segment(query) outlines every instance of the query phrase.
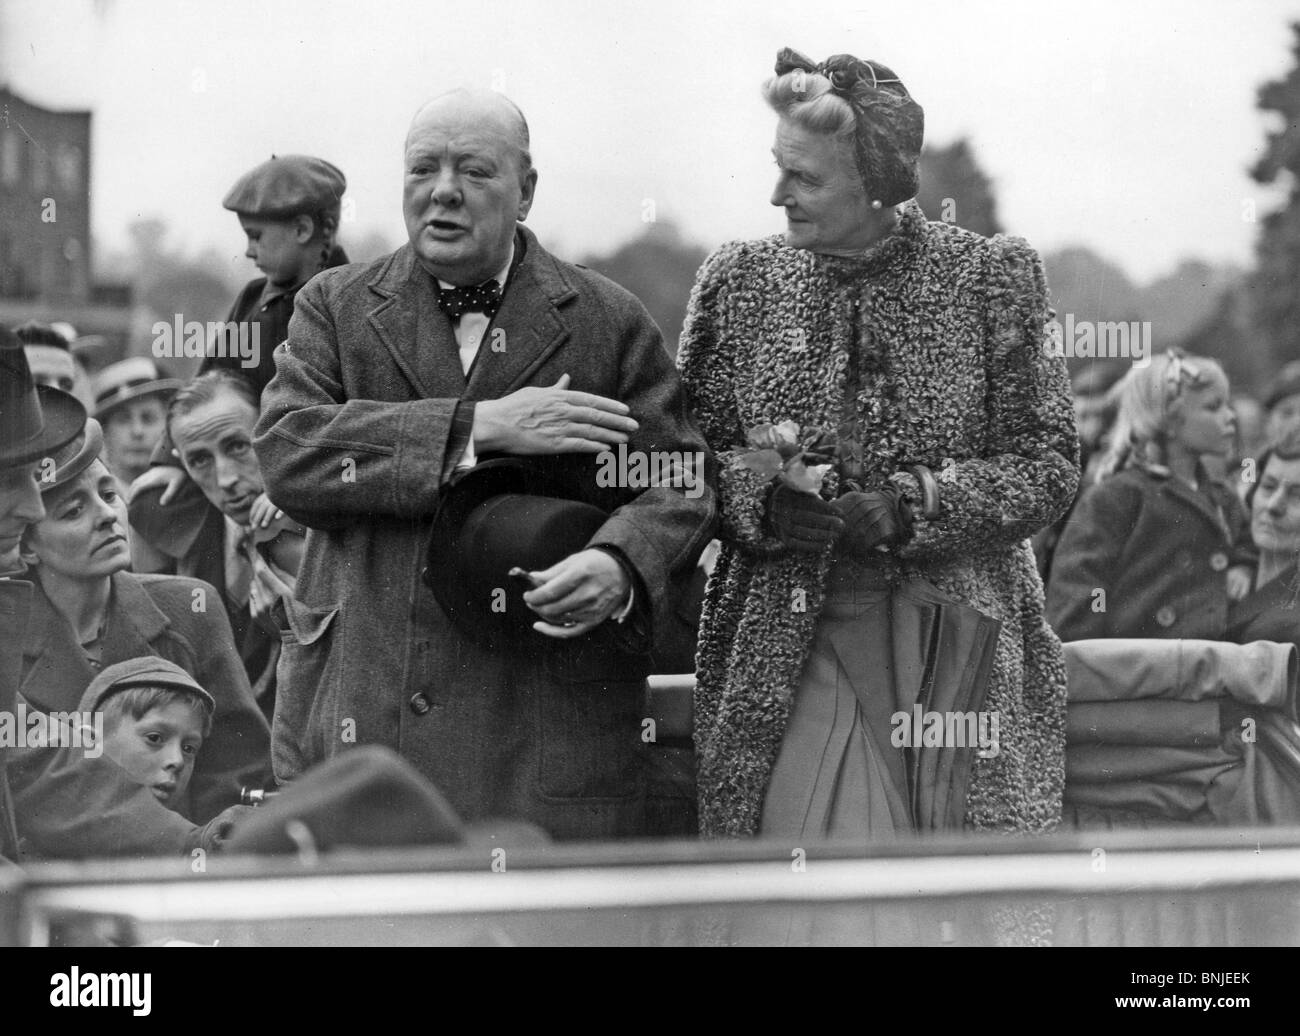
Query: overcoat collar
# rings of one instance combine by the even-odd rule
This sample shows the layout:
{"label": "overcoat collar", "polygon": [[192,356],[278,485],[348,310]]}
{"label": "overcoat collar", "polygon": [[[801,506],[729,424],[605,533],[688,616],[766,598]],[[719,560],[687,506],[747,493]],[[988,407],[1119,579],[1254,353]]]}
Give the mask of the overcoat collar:
{"label": "overcoat collar", "polygon": [[1178,497],[1198,512],[1217,529],[1224,532],[1231,532],[1226,527],[1227,516],[1205,490],[1216,485],[1202,465],[1197,465],[1198,481],[1202,487],[1202,491],[1194,490],[1181,479],[1174,476],[1171,470],[1161,465],[1134,461],[1133,466],[1147,475],[1167,494]]}
{"label": "overcoat collar", "polygon": [[[36,582],[31,598],[32,607],[24,656],[24,691],[30,683],[42,700],[32,703],[51,709],[74,709],[94,671],[84,656],[74,631]],[[102,644],[104,658],[121,659],[157,654],[153,644],[170,625],[170,620],[157,606],[139,581],[130,573],[113,574],[108,614]]]}
{"label": "overcoat collar", "polygon": [[368,285],[382,300],[367,318],[403,374],[421,397],[498,398],[526,384],[532,374],[570,333],[558,307],[577,296],[577,289],[561,265],[539,245],[535,236],[524,227],[517,228],[524,240],[525,253],[503,297],[501,307],[491,324],[467,384],[451,323],[438,307],[434,280],[419,264],[409,243],[396,251]]}
{"label": "overcoat collar", "polygon": [[1228,622],[1230,630],[1235,631],[1245,628],[1265,612],[1276,610],[1289,610],[1296,617],[1295,622],[1300,626],[1300,573],[1293,563],[1267,583],[1255,590],[1240,601],[1230,604]]}

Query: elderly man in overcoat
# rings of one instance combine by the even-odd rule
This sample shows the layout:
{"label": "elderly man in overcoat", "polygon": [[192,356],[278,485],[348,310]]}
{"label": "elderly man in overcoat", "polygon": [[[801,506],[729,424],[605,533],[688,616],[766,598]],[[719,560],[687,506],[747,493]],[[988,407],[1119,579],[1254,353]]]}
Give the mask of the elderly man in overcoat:
{"label": "elderly man in overcoat", "polygon": [[[707,453],[658,330],[636,298],[603,277],[550,255],[524,227],[537,184],[523,113],[500,94],[460,90],[436,98],[417,112],[405,144],[404,211],[410,242],[386,258],[321,273],[299,293],[287,343],[276,350],[276,376],[266,390],[255,442],[272,502],[310,529],[281,665],[272,749],[277,776],[282,782],[357,742],[392,746],[438,786],[464,818],[514,817],[532,821],[561,839],[635,835],[643,831],[644,657],[607,648],[608,632],[629,616],[644,630],[667,624],[669,585],[689,573],[716,525],[714,494],[700,474]],[[432,515],[448,487],[481,460],[502,455],[547,458],[609,516],[585,548],[534,574],[538,584],[523,598],[537,614],[537,623],[508,650],[487,649],[448,618],[422,579]],[[598,478],[611,452],[697,458],[697,481]]]}

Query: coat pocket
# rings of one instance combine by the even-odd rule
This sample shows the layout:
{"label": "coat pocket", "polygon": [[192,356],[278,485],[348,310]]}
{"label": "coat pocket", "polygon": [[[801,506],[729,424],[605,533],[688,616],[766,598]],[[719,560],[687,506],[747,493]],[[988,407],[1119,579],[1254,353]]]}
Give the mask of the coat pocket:
{"label": "coat pocket", "polygon": [[293,602],[287,613],[288,628],[281,633],[281,652],[277,667],[277,692],[272,727],[272,765],[277,782],[285,783],[330,755],[330,742],[338,738],[338,730],[329,728],[339,705],[335,677],[340,664],[333,656],[332,648],[340,607],[315,609]]}
{"label": "coat pocket", "polygon": [[642,793],[645,779],[642,734],[646,708],[645,660],[612,652],[589,643],[564,643],[549,653],[545,665],[547,678],[538,697],[540,748],[540,791],[544,797],[566,799],[627,799]]}

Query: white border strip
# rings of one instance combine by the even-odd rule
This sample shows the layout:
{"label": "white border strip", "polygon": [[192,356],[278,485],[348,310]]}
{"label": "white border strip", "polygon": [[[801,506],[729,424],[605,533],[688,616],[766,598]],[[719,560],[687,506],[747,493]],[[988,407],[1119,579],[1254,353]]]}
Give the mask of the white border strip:
{"label": "white border strip", "polygon": [[486,862],[482,873],[363,874],[239,880],[199,875],[181,882],[35,888],[23,894],[29,920],[72,912],[129,916],[143,923],[369,916],[388,913],[411,916],[758,903],[901,900],[929,897],[1004,894],[1112,895],[1164,891],[1204,894],[1218,888],[1283,883],[1300,885],[1300,848],[1283,849],[1089,853],[935,859],[807,860],[805,870],[797,872],[789,861],[694,865],[547,869],[492,873]]}

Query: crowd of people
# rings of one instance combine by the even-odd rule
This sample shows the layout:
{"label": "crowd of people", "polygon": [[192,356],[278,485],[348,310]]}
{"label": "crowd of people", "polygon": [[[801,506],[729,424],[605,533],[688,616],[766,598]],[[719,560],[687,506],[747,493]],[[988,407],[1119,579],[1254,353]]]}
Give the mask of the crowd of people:
{"label": "crowd of people", "polygon": [[[1041,833],[1060,824],[1066,773],[1067,643],[1108,637],[1300,642],[1300,371],[1282,371],[1255,442],[1245,442],[1226,375],[1215,361],[1171,351],[1125,373],[1094,366],[1071,388],[1064,361],[1043,348],[1051,310],[1041,261],[1025,241],[930,221],[915,203],[924,111],[889,67],[843,54],[819,63],[784,50],[763,94],[777,120],[775,204],[788,216],[784,235],[722,246],[700,268],[675,364],[641,302],[606,278],[553,256],[524,225],[538,186],[524,114],[501,94],[456,89],[419,108],[404,140],[406,245],[374,262],[350,264],[337,239],[345,174],[322,158],[283,154],[247,171],[226,196],[261,275],[239,294],[221,331],[264,346],[251,358],[214,340],[197,374],[183,384],[136,356],[84,376],[59,329],[35,324],[0,332],[0,715],[9,716],[0,853],[12,860],[244,851],[305,839],[386,843],[484,822],[522,838],[608,838],[647,835],[647,674],[667,656],[694,670],[692,788],[701,836],[852,837],[873,845],[935,828]],[[933,761],[953,744],[899,746],[893,717],[912,708],[1000,716],[997,743],[954,767]],[[598,460],[613,451],[695,465],[698,478],[608,479]]]}

